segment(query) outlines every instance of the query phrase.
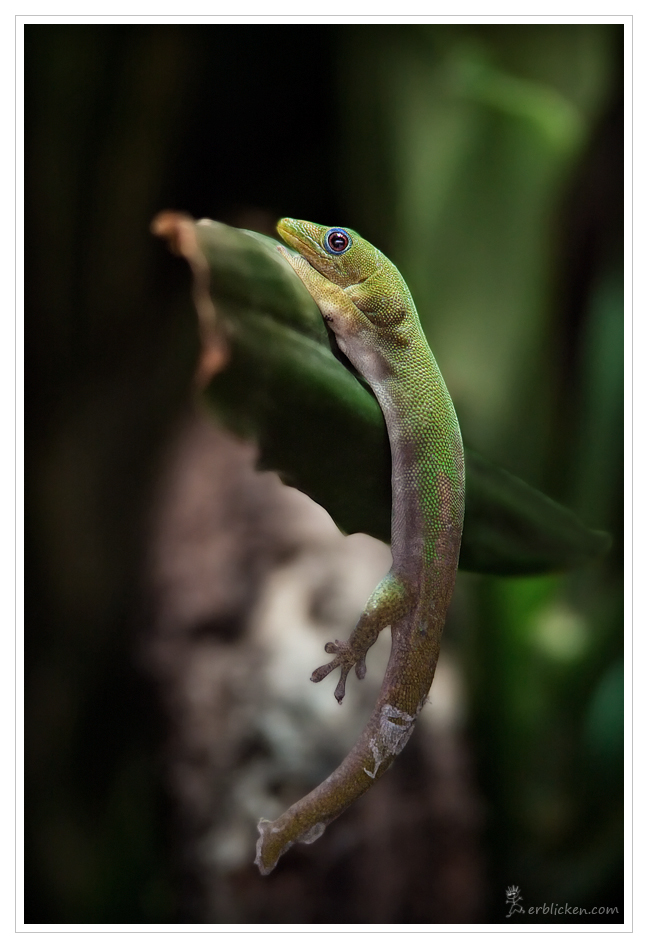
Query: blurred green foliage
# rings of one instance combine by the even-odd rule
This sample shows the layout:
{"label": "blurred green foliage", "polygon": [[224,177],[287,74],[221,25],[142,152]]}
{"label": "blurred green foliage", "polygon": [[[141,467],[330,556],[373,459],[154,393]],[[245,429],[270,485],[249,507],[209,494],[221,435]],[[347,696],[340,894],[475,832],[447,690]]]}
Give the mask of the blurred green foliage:
{"label": "blurred green foliage", "polygon": [[[149,237],[149,221],[164,206],[239,224],[249,209],[354,227],[395,261],[413,292],[429,340],[456,404],[466,441],[486,457],[576,511],[587,526],[611,533],[614,547],[605,559],[565,574],[514,579],[461,575],[446,638],[466,670],[477,775],[487,807],[487,850],[492,901],[485,921],[502,921],[506,885],[520,885],[525,905],[564,900],[586,906],[622,905],[623,592],[622,587],[622,27],[598,24],[395,26],[112,26],[31,24],[25,28],[26,284],[26,565],[30,593],[26,605],[26,920],[33,922],[161,922],[178,919],[157,753],[160,731],[155,702],[132,659],[147,510],[158,462],[190,393],[197,344],[186,273]],[[317,68],[318,82],[267,81],[297,50]]]}
{"label": "blurred green foliage", "polygon": [[345,167],[341,175],[354,225],[392,257],[406,276],[430,341],[454,399],[466,440],[483,453],[572,505],[588,524],[612,531],[616,547],[608,559],[562,577],[512,580],[463,578],[458,589],[470,617],[469,628],[451,628],[470,671],[473,733],[489,802],[491,859],[494,871],[494,911],[507,883],[520,885],[527,905],[562,899],[577,904],[622,900],[622,693],[623,606],[621,556],[623,270],[622,266],[622,135],[620,85],[621,27],[595,26],[351,28],[344,32]]}

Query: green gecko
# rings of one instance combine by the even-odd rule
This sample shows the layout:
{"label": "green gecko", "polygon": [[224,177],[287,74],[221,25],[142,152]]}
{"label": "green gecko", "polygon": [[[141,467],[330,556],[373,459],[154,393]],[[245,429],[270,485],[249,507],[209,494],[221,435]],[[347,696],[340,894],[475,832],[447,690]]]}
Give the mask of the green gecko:
{"label": "green gecko", "polygon": [[371,718],[350,753],[327,779],[273,822],[260,820],[256,864],[263,875],[270,873],[280,858],[295,842],[314,842],[328,825],[382,776],[408,741],[432,683],[440,648],[440,641],[455,582],[464,516],[464,458],[462,441],[453,403],[425,338],[411,294],[401,274],[383,254],[354,231],[285,218],[276,226],[280,235],[299,255],[278,248],[309,290],[342,351],[371,386],[385,415],[392,455],[392,567],[370,597],[348,642],[327,643],[324,650],[335,657],[311,675],[317,683],[338,667],[341,675],[334,696],[342,702],[348,673],[354,665],[357,677],[364,678],[366,653],[385,626],[391,626],[392,648],[382,687]]}

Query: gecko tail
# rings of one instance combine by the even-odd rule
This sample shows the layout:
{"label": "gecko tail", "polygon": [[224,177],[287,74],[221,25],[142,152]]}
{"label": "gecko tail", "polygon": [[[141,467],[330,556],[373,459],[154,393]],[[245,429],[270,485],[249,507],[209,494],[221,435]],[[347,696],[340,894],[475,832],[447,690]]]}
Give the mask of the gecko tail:
{"label": "gecko tail", "polygon": [[322,835],[328,824],[324,822],[317,822],[296,839],[287,838],[286,832],[282,832],[282,818],[274,822],[262,818],[257,825],[259,836],[257,842],[255,864],[263,876],[270,874],[276,866],[279,860],[292,846],[296,841],[308,844],[314,843]]}

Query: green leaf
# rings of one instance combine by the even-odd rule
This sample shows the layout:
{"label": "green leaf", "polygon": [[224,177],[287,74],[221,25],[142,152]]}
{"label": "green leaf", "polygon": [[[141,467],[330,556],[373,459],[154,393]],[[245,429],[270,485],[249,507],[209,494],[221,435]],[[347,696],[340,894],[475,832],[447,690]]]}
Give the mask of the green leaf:
{"label": "green leaf", "polygon": [[[389,543],[391,506],[390,451],[383,415],[372,393],[332,352],[320,313],[305,288],[276,250],[277,240],[206,220],[195,227],[198,246],[209,268],[211,299],[228,337],[231,353],[227,366],[211,380],[204,396],[210,408],[230,430],[258,441],[261,467],[277,471],[284,482],[300,489],[325,508],[345,533],[365,532]],[[466,513],[460,563],[461,569],[503,575],[530,574],[577,566],[608,550],[609,535],[589,529],[571,512],[512,475],[466,449]]]}

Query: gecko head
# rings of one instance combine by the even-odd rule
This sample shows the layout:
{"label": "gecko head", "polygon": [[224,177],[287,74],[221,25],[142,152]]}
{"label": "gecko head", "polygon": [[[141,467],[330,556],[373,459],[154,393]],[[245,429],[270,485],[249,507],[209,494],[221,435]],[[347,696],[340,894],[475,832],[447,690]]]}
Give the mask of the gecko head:
{"label": "gecko head", "polygon": [[387,258],[377,249],[353,230],[340,227],[329,227],[301,220],[284,218],[277,224],[277,231],[286,243],[300,254],[320,273],[332,282],[344,289],[364,282],[383,266]]}

